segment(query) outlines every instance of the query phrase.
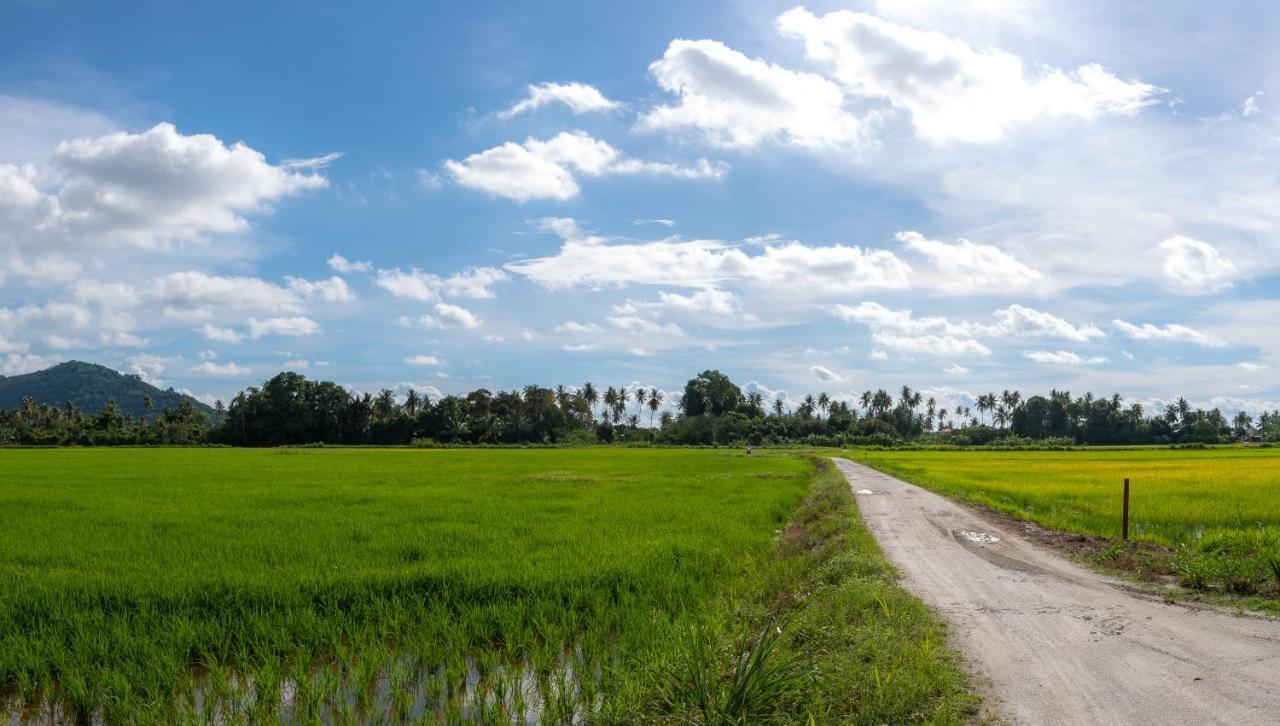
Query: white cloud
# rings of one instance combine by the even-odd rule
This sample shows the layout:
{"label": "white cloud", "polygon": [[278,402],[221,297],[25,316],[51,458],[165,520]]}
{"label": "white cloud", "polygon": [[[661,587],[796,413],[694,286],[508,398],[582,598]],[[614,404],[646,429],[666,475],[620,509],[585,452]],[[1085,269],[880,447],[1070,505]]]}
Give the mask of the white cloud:
{"label": "white cloud", "polygon": [[251,373],[251,369],[247,367],[238,365],[232,362],[223,363],[221,364],[210,361],[206,361],[189,369],[189,373],[199,376],[220,377],[229,377],[244,376]]}
{"label": "white cloud", "polygon": [[1165,255],[1163,270],[1166,277],[1178,287],[1189,292],[1217,292],[1230,287],[1237,272],[1235,265],[1211,244],[1185,236],[1179,235],[1164,240],[1159,246]]}
{"label": "white cloud", "polygon": [[346,274],[357,272],[368,272],[372,270],[372,266],[370,262],[366,261],[351,261],[339,254],[335,253],[326,261],[329,267],[338,272]]}
{"label": "white cloud", "polygon": [[165,372],[167,365],[175,360],[174,358],[164,357],[156,355],[143,353],[130,357],[126,361],[129,365],[129,372],[133,373],[146,382],[158,387],[163,387],[166,383],[159,377]]}
{"label": "white cloud", "polygon": [[495,284],[509,280],[506,273],[500,269],[489,267],[472,267],[448,277],[441,282],[441,287],[446,295],[453,297],[460,297],[472,299],[493,299],[495,295],[491,288]]}
{"label": "white cloud", "polygon": [[957,364],[953,364],[945,367],[943,371],[950,375],[966,375],[970,373],[970,369]]}
{"label": "white cloud", "polygon": [[736,280],[770,288],[785,287],[790,294],[841,294],[874,289],[895,289],[907,287],[912,269],[889,251],[842,245],[811,247],[795,242],[765,246],[760,254],[750,255],[734,245],[712,240],[683,241],[677,238],[649,242],[609,244],[603,237],[583,235],[570,220],[544,220],[543,227],[555,230],[565,241],[555,256],[525,260],[508,264],[507,269],[527,277],[544,288],[560,290],[578,287],[620,287],[634,284],[705,288],[727,281]]}
{"label": "white cloud", "polygon": [[682,295],[677,293],[659,292],[659,305],[673,309],[691,312],[702,312],[723,315],[736,315],[740,313],[737,298],[733,293],[715,288],[706,288],[697,291],[690,295]]}
{"label": "white cloud", "polygon": [[597,350],[599,346],[595,344],[567,344],[561,347],[563,351],[570,352],[588,352]]}
{"label": "white cloud", "polygon": [[404,358],[404,362],[411,365],[437,366],[441,364],[441,360],[437,356],[433,355],[418,354]]}
{"label": "white cloud", "polygon": [[916,354],[949,357],[974,356],[986,356],[991,354],[991,350],[975,339],[944,335],[900,335],[874,331],[872,338],[875,344],[896,352],[906,354]]}
{"label": "white cloud", "polygon": [[1024,351],[1023,356],[1031,361],[1042,364],[1069,366],[1083,366],[1104,364],[1108,362],[1107,358],[1098,356],[1090,357],[1084,357],[1072,352],[1066,351]]}
{"label": "white cloud", "polygon": [[447,278],[415,268],[407,272],[397,269],[377,270],[376,283],[397,297],[431,302],[439,300],[442,295],[475,299],[490,299],[495,296],[491,286],[509,279],[506,273],[496,268],[480,267],[466,269]]}
{"label": "white cloud", "polygon": [[568,321],[562,324],[558,325],[554,328],[554,332],[574,334],[596,334],[604,331],[599,325],[592,323],[581,323],[574,321]]}
{"label": "white cloud", "polygon": [[292,317],[278,317],[261,320],[254,318],[249,319],[249,336],[255,339],[271,335],[294,336],[305,336],[317,334],[321,331],[320,325],[310,318],[299,316]]}
{"label": "white cloud", "polygon": [[0,375],[17,375],[44,369],[52,366],[60,361],[56,358],[32,354],[10,353],[0,359]]}
{"label": "white cloud", "polygon": [[1180,324],[1170,324],[1163,326],[1157,326],[1150,323],[1135,325],[1120,319],[1116,319],[1111,322],[1115,328],[1128,337],[1140,340],[1185,342],[1204,347],[1222,347],[1227,344],[1219,338]]}
{"label": "white cloud", "polygon": [[843,145],[856,141],[863,133],[863,122],[845,111],[843,94],[837,85],[816,74],[792,71],[759,59],[753,59],[714,40],[677,40],[672,41],[661,59],[650,65],[650,72],[663,89],[679,97],[679,104],[655,107],[639,118],[638,127],[649,130],[689,128],[699,131],[712,143],[727,147],[751,147],[770,140],[813,148]]}
{"label": "white cloud", "polygon": [[1000,293],[1010,290],[1025,289],[1040,282],[1043,274],[1018,261],[1010,255],[993,246],[974,243],[962,238],[953,244],[927,239],[917,231],[898,232],[897,237],[906,247],[927,257],[943,275],[940,285],[942,289],[954,292],[973,292]]}
{"label": "white cloud", "polygon": [[938,32],[921,31],[863,13],[838,11],[819,17],[800,7],[778,17],[778,28],[784,35],[802,40],[808,57],[827,66],[846,92],[857,97],[882,100],[909,113],[918,136],[932,142],[989,142],[1001,139],[1011,127],[1043,118],[1070,117],[1087,120],[1110,114],[1133,116],[1164,90],[1140,81],[1124,81],[1096,64],[1086,64],[1070,72],[1047,67],[1028,78],[1021,57],[994,49],[975,49],[967,43]]}
{"label": "white cloud", "polygon": [[476,316],[470,311],[462,307],[446,303],[438,303],[433,307],[439,320],[447,327],[460,327],[468,329],[476,329],[482,326],[483,321]]}
{"label": "white cloud", "polygon": [[1246,98],[1241,107],[1241,116],[1248,117],[1256,115],[1260,112],[1259,99],[1263,94],[1261,91]]}
{"label": "white cloud", "polygon": [[345,281],[341,277],[333,276],[327,280],[311,281],[300,278],[286,276],[285,280],[289,288],[306,298],[319,298],[326,302],[348,302],[353,301],[357,298]]}
{"label": "white cloud", "polygon": [[558,83],[548,82],[528,85],[526,97],[497,115],[501,118],[510,118],[525,112],[534,110],[553,103],[562,103],[576,114],[617,110],[622,105],[607,98],[595,87],[580,82]]}
{"label": "white cloud", "polygon": [[635,316],[611,316],[606,319],[615,328],[631,333],[657,335],[669,337],[684,337],[684,331],[675,323],[661,324]]}
{"label": "white cloud", "polygon": [[1051,337],[1083,342],[1105,334],[1095,326],[1086,324],[1077,326],[1054,315],[1019,305],[1014,305],[994,311],[992,323],[954,322],[942,316],[916,317],[911,310],[893,310],[874,302],[864,302],[856,306],[836,305],[831,308],[832,314],[846,321],[862,323],[873,329],[911,335],[929,334],[962,337]]}
{"label": "white cloud", "polygon": [[247,216],[269,211],[274,202],[306,190],[324,187],[328,181],[321,175],[269,164],[261,153],[241,143],[228,146],[210,134],[182,135],[171,125],[164,122],[141,134],[117,133],[62,142],[49,159],[47,176],[53,187],[48,193],[37,185],[36,167],[0,165],[0,249],[7,247],[10,254],[32,251],[44,254],[57,249],[129,246],[152,249],[174,242],[203,241],[208,235],[243,232],[248,228]]}
{"label": "white cloud", "polygon": [[302,300],[297,291],[258,278],[235,276],[217,276],[194,270],[170,273],[154,280],[145,291],[145,298],[162,306],[167,314],[173,317],[208,317],[213,310],[222,308],[263,310],[273,312],[296,312],[302,308]]}
{"label": "white cloud", "polygon": [[198,330],[205,338],[212,341],[226,343],[238,343],[242,341],[244,337],[234,329],[219,327],[206,323]]}
{"label": "white cloud", "polygon": [[415,268],[407,272],[398,268],[390,270],[377,270],[376,284],[390,292],[394,297],[426,301],[438,300],[439,276],[423,272]]}
{"label": "white cloud", "polygon": [[811,365],[810,370],[818,380],[827,383],[842,382],[844,378],[828,368],[821,365]]}
{"label": "white cloud", "polygon": [[1266,364],[1254,362],[1239,362],[1237,367],[1247,372],[1257,372],[1269,368]]}
{"label": "white cloud", "polygon": [[671,176],[684,179],[718,178],[724,174],[726,166],[701,160],[691,166],[623,159],[620,152],[612,146],[581,131],[561,133],[548,140],[528,139],[522,144],[509,142],[472,155],[461,161],[447,160],[444,168],[459,185],[509,199],[521,203],[537,199],[569,200],[581,192],[574,172],[590,176],[610,174],[650,174]]}

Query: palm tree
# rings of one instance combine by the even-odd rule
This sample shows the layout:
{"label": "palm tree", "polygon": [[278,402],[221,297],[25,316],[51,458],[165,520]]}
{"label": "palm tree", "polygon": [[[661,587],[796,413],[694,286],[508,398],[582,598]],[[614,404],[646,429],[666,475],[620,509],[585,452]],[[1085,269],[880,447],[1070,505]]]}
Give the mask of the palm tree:
{"label": "palm tree", "polygon": [[149,413],[154,410],[155,405],[154,401],[150,395],[144,395],[143,400],[143,406],[145,410]]}
{"label": "palm tree", "polygon": [[826,414],[830,406],[831,402],[829,395],[825,392],[821,392],[816,400],[816,405],[819,410]]}
{"label": "palm tree", "polygon": [[981,415],[986,413],[986,412],[995,408],[995,393],[980,394],[976,399],[976,406]]}
{"label": "palm tree", "polygon": [[642,412],[645,405],[646,405],[648,398],[648,393],[644,387],[638,387],[633,394],[634,399],[637,403],[638,407],[638,413]]}
{"label": "palm tree", "polygon": [[784,415],[785,407],[783,400],[780,398],[776,398],[772,405],[774,414],[775,416],[780,417]]}
{"label": "palm tree", "polygon": [[763,404],[763,395],[757,391],[747,395],[747,399],[748,405],[752,411],[752,416],[764,416],[765,412]]}
{"label": "palm tree", "polygon": [[873,401],[873,394],[870,390],[866,390],[860,395],[859,402],[864,411],[864,417],[869,413],[871,405]]}
{"label": "palm tree", "polygon": [[604,408],[603,413],[603,418],[607,423],[610,417],[610,412],[616,410],[616,406],[618,398],[618,393],[611,385],[605,391],[601,399]]}
{"label": "palm tree", "polygon": [[937,407],[935,398],[931,396],[927,399],[926,406],[926,421],[928,430],[933,430],[934,426],[934,420],[937,414]]}
{"label": "palm tree", "polygon": [[592,383],[588,381],[580,389],[579,394],[586,403],[591,414],[593,421],[595,416],[595,407],[599,400],[599,393]]}
{"label": "palm tree", "polygon": [[415,417],[421,404],[421,399],[415,388],[409,387],[406,393],[406,398],[402,408],[410,418]]}
{"label": "palm tree", "polygon": [[650,389],[647,404],[651,413],[650,424],[650,428],[653,428],[653,417],[663,403],[665,396],[663,392],[656,387]]}

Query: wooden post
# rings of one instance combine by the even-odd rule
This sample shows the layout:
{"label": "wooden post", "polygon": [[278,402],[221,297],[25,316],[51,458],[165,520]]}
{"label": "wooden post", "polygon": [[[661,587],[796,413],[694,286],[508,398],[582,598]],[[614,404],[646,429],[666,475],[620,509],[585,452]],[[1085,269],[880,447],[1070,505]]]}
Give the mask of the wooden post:
{"label": "wooden post", "polygon": [[1129,538],[1129,512],[1130,490],[1130,479],[1124,478],[1123,501],[1122,528],[1122,539],[1127,542]]}

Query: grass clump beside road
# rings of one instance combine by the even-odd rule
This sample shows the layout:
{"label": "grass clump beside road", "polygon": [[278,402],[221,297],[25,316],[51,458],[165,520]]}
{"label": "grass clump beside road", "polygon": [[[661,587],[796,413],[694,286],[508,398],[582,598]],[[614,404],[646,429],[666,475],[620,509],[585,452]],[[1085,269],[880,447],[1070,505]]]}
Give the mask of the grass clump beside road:
{"label": "grass clump beside road", "polygon": [[964,686],[928,613],[893,585],[892,573],[856,520],[847,486],[803,459],[702,451],[621,449],[478,451],[81,449],[0,451],[0,650],[0,675],[11,714],[54,720],[161,721],[594,721],[833,721],[956,720],[969,708]]}
{"label": "grass clump beside road", "polygon": [[856,453],[854,458],[903,479],[955,498],[968,500],[1051,529],[1103,538],[1120,537],[1123,479],[1131,479],[1131,538],[1150,547],[1099,547],[1096,559],[1105,564],[1136,567],[1156,575],[1172,575],[1188,587],[1205,591],[1264,597],[1271,601],[1266,607],[1276,611],[1280,594],[1280,450],[1233,447],[1193,450],[1139,449],[1038,452],[877,451]]}

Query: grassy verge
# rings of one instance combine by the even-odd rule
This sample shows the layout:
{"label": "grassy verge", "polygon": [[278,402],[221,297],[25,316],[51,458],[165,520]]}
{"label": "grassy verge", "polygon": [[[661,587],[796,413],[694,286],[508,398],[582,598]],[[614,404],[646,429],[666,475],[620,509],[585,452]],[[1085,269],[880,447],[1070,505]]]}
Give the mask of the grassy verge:
{"label": "grassy verge", "polygon": [[[1280,450],[1224,448],[1197,450],[1103,450],[1052,452],[989,452],[883,451],[854,453],[857,460],[924,487],[1039,526],[1027,534],[1089,562],[1158,585],[1181,585],[1192,597],[1203,596],[1280,614]],[[1131,543],[1119,539],[1122,482],[1131,479]]]}
{"label": "grassy verge", "polygon": [[[726,605],[716,626],[720,657],[708,666],[706,634],[693,632],[664,668],[669,677],[652,691],[663,696],[657,706],[678,720],[705,723],[964,723],[976,717],[980,703],[946,643],[944,628],[925,606],[897,584],[896,573],[860,520],[848,483],[828,459],[818,459],[811,491],[779,537],[776,552],[760,572],[758,597]],[[753,684],[772,696],[750,713],[733,710]],[[718,683],[718,690],[707,696],[706,681]],[[752,658],[767,650],[763,665]]]}

